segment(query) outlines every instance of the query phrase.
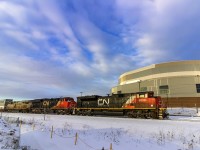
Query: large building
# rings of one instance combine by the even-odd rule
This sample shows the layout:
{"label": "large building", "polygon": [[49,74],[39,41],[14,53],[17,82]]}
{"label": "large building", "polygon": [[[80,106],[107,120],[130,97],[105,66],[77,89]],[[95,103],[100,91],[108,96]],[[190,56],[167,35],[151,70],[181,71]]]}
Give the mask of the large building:
{"label": "large building", "polygon": [[155,95],[160,96],[165,99],[169,107],[178,107],[176,106],[185,107],[191,107],[200,106],[200,60],[194,60],[190,61],[186,61],[170,62],[158,64],[154,64],[146,67],[135,70],[122,74],[119,78],[119,82],[117,86],[111,89],[111,93],[115,94],[118,93],[129,93],[141,91],[154,91]]}

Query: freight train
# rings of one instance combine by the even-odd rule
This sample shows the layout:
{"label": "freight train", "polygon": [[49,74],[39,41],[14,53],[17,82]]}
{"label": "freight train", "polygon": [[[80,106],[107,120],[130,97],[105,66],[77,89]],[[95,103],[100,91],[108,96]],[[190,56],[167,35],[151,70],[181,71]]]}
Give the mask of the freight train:
{"label": "freight train", "polygon": [[76,109],[76,103],[73,98],[69,97],[62,97],[60,98],[47,98],[30,100],[20,101],[14,101],[9,99],[1,100],[0,103],[0,111],[9,112],[14,112],[31,113],[47,113],[66,114],[72,114],[72,111],[75,107]]}
{"label": "freight train", "polygon": [[14,112],[35,113],[53,113],[60,114],[83,115],[89,115],[87,116],[102,114],[106,115],[113,114],[121,114],[128,117],[133,118],[145,118],[164,119],[168,116],[166,104],[164,102],[159,96],[154,96],[154,94],[151,90],[147,92],[142,92],[122,94],[114,94],[106,96],[93,95],[87,96],[83,96],[77,97],[77,102],[75,102],[73,98],[69,97],[37,99],[24,101],[14,101],[8,100],[0,101],[0,110],[7,112]]}

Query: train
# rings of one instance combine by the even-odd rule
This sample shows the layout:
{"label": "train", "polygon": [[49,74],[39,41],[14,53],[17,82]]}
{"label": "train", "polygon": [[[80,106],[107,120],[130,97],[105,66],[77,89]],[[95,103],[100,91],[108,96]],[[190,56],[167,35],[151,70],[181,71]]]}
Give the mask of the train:
{"label": "train", "polygon": [[66,115],[64,114],[73,115],[85,115],[89,116],[96,115],[121,115],[126,116],[130,118],[147,118],[160,119],[164,119],[168,118],[167,107],[164,100],[159,96],[154,96],[154,91],[147,91],[145,92],[130,93],[122,94],[114,94],[105,96],[93,95],[82,96],[78,96],[76,101],[71,97],[49,98],[38,99],[22,101],[14,101],[9,99],[1,100],[0,103],[0,111],[9,112],[35,113],[61,114]]}
{"label": "train", "polygon": [[69,97],[62,97],[58,98],[46,98],[30,100],[18,101],[14,101],[10,99],[0,100],[0,111],[7,112],[14,112],[31,113],[47,113],[66,114],[72,114],[72,111],[75,107],[76,109],[76,103],[73,98]]}

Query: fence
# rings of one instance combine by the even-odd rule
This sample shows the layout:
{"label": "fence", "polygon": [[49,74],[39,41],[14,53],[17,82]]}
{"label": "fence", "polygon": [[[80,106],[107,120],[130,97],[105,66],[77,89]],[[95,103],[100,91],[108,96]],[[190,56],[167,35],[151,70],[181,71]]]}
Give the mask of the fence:
{"label": "fence", "polygon": [[[51,127],[50,138],[52,139],[54,135],[58,136],[62,138],[73,138],[74,140],[74,145],[77,145],[78,141],[82,142],[84,144],[91,149],[96,150],[113,150],[112,146],[112,142],[110,145],[110,148],[105,149],[104,147],[101,149],[95,148],[87,143],[82,139],[80,137],[77,132],[76,134],[75,132],[75,135],[73,136],[65,136],[65,137],[60,135],[54,131],[54,127],[53,126]],[[33,123],[33,131],[35,129],[35,125]]]}
{"label": "fence", "polygon": [[[79,141],[86,145],[88,147],[94,150],[113,150],[112,146],[112,142],[110,145],[110,148],[105,149],[104,147],[101,149],[95,148],[87,143],[78,136],[78,134],[77,132],[74,136],[64,137],[62,135],[62,138],[74,138],[74,143],[76,146],[78,141]],[[51,136],[52,139],[53,135],[52,137],[53,134],[53,127],[52,125]],[[58,133],[57,135],[55,131],[54,134],[60,137],[61,137]]]}
{"label": "fence", "polygon": [[[53,126],[52,126],[50,130],[49,128],[50,134],[49,138],[52,139],[56,136],[58,137],[65,138],[69,138],[74,139],[74,145],[78,145],[78,142],[80,142],[87,146],[89,148],[95,150],[113,150],[112,142],[111,144],[110,142],[110,147],[108,148],[103,148],[105,147],[99,148],[95,148],[82,139],[78,134],[78,133],[73,134],[75,135],[69,136],[64,136],[57,133]],[[31,149],[30,148],[30,146],[20,146],[20,136],[21,128],[22,128],[25,123],[26,125],[26,123],[30,125],[31,124],[29,123],[22,121],[24,120],[19,119],[19,116],[18,118],[12,117],[4,116],[1,115],[0,119],[1,118],[7,122],[7,123],[17,125],[15,126],[19,127],[19,135],[18,140],[16,144],[15,149],[19,148],[23,150]],[[32,130],[36,130],[37,125],[33,123],[31,125],[32,125]]]}

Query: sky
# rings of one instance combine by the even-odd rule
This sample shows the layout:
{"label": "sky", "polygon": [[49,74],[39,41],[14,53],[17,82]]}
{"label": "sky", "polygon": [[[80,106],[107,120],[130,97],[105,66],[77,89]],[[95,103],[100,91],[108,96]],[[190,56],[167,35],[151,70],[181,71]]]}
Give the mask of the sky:
{"label": "sky", "polygon": [[8,98],[19,99],[25,99],[46,98],[68,96],[76,97],[81,95],[89,95],[93,94],[104,95],[110,93],[110,89],[118,84],[118,77],[125,72],[149,65],[162,62],[186,60],[199,60],[200,54],[200,1],[196,0],[169,0],[165,1],[161,0],[108,0],[104,1],[96,0],[27,0],[0,0],[0,99]]}

